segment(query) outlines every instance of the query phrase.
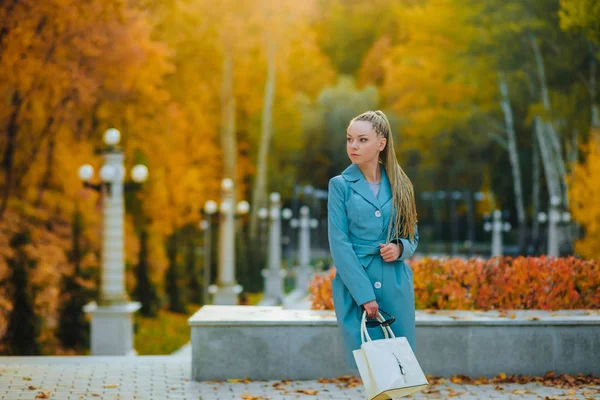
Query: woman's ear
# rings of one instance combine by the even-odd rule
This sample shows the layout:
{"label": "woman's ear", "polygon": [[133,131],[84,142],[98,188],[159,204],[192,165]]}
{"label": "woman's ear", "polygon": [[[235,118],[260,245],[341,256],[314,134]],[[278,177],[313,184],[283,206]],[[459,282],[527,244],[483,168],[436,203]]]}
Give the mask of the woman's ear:
{"label": "woman's ear", "polygon": [[379,150],[380,152],[383,151],[387,143],[387,139],[386,138],[382,138],[380,141]]}

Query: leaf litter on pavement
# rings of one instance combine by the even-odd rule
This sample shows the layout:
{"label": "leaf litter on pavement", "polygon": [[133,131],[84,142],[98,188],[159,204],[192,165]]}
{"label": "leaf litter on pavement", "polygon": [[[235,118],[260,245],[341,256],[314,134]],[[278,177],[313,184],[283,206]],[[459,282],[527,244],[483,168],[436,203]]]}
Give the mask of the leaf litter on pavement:
{"label": "leaf litter on pavement", "polygon": [[[600,377],[580,374],[576,375],[561,374],[557,375],[554,371],[549,371],[543,376],[508,375],[502,372],[492,378],[484,377],[471,377],[467,375],[458,374],[447,378],[427,376],[430,386],[422,391],[426,394],[440,395],[441,391],[436,386],[446,385],[448,382],[459,385],[494,385],[494,389],[498,391],[504,391],[502,384],[523,384],[535,383],[545,386],[570,390],[559,397],[547,397],[543,400],[569,400],[568,396],[576,396],[576,390],[586,386],[600,386]],[[294,380],[285,379],[271,383],[272,388],[279,391],[283,394],[301,394],[317,396],[321,390],[310,388],[293,388]],[[341,389],[358,387],[362,385],[362,380],[355,376],[342,376],[335,378],[321,378],[316,381],[325,387],[332,384]],[[269,397],[245,393],[239,396],[244,400],[268,400]],[[595,398],[600,393],[600,389],[586,390],[582,393],[586,400]],[[457,391],[449,387],[445,389],[447,397],[458,397],[466,394],[465,392]],[[537,394],[529,389],[514,389],[509,393],[516,395]],[[242,379],[227,379],[227,383],[239,383],[246,384],[253,381],[248,378]],[[223,381],[210,381],[209,384],[223,384]]]}

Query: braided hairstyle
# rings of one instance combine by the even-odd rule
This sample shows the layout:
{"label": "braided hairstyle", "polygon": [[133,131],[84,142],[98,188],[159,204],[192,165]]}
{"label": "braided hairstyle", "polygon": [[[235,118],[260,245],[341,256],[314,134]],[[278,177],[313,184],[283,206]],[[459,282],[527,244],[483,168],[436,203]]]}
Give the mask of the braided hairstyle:
{"label": "braided hairstyle", "polygon": [[380,159],[386,171],[391,185],[393,210],[397,210],[393,218],[390,218],[390,225],[388,231],[388,242],[390,238],[390,232],[393,232],[401,237],[408,237],[412,241],[415,235],[417,216],[413,185],[409,178],[400,166],[397,160],[395,152],[391,127],[387,118],[381,110],[375,111],[367,111],[357,116],[351,120],[349,125],[356,121],[365,121],[371,123],[374,130],[378,136],[383,136],[387,141],[385,148],[380,152]]}

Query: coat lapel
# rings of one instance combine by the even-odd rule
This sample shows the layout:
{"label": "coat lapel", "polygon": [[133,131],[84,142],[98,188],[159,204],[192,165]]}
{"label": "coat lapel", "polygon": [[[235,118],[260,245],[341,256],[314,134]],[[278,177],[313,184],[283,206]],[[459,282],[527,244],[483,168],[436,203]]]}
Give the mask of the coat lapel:
{"label": "coat lapel", "polygon": [[391,196],[391,192],[388,178],[384,168],[380,164],[382,174],[380,190],[378,198],[375,197],[357,164],[351,164],[342,174],[343,177],[350,182],[350,185],[353,190],[360,195],[367,201],[376,207],[379,208],[388,201]]}
{"label": "coat lapel", "polygon": [[378,198],[379,202],[382,206],[388,202],[392,198],[391,186],[390,182],[384,167],[381,164],[381,170],[382,174],[380,190]]}

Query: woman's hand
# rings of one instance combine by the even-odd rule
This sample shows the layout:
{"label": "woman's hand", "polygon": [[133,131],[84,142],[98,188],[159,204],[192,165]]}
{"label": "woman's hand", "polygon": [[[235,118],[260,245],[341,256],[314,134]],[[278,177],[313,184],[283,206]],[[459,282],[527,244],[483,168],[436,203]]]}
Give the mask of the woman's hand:
{"label": "woman's hand", "polygon": [[367,317],[373,319],[377,317],[379,308],[377,303],[376,300],[373,300],[363,304],[363,307],[367,314]]}
{"label": "woman's hand", "polygon": [[395,244],[397,243],[391,243],[387,244],[380,244],[380,253],[385,262],[392,262],[396,260],[400,257],[403,249],[401,248],[402,244],[401,243]]}

